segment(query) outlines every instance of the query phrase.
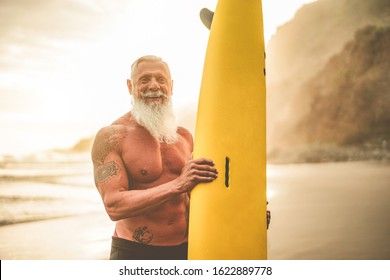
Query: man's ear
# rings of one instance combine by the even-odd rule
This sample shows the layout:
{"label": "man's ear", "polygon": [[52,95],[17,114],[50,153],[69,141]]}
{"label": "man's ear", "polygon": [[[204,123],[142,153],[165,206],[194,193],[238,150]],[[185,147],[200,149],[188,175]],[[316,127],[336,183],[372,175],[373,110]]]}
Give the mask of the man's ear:
{"label": "man's ear", "polygon": [[175,81],[171,80],[171,94],[173,94],[173,88],[174,82]]}
{"label": "man's ear", "polygon": [[131,80],[129,79],[127,79],[127,85],[130,95],[132,95],[133,90],[133,86]]}

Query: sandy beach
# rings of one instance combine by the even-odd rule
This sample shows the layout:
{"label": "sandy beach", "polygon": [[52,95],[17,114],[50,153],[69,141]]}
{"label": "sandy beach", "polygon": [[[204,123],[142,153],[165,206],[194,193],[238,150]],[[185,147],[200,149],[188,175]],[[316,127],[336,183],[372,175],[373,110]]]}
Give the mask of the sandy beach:
{"label": "sandy beach", "polygon": [[101,199],[93,183],[92,167],[87,154],[79,158],[62,158],[52,161],[44,160],[25,162],[13,162],[5,164],[0,170],[0,231],[0,260],[82,260],[107,259],[109,255],[110,243],[114,225],[105,212]]}
{"label": "sandy beach", "polygon": [[[269,208],[272,212],[272,220],[268,235],[268,249],[269,259],[320,259],[390,259],[390,164],[374,162],[355,162],[351,163],[298,164],[294,165],[272,165],[268,167],[268,192]],[[77,177],[62,177],[61,184],[35,182],[35,200],[24,205],[30,205],[33,217],[28,216],[29,208],[15,213],[25,216],[25,222],[20,221],[0,226],[0,259],[47,260],[103,260],[108,258],[114,225],[104,211],[98,193],[91,183],[76,185]],[[18,193],[26,193],[27,181],[3,181],[0,185],[0,197],[8,203],[1,205],[3,211],[20,202],[11,202],[3,197],[16,199]],[[44,194],[54,201],[36,200]],[[40,211],[48,214],[45,218],[39,218]],[[59,205],[63,205],[62,211],[57,211]]]}
{"label": "sandy beach", "polygon": [[349,163],[329,163],[271,166],[268,170],[269,208],[272,212],[272,221],[268,236],[268,245],[269,259],[301,259],[328,260],[349,259],[353,260],[390,259],[390,167],[389,163],[371,162],[353,162]]}
{"label": "sandy beach", "polygon": [[17,224],[0,228],[0,246],[1,250],[0,257],[4,260],[103,260],[108,258],[111,240],[110,237],[113,231],[113,224],[104,213],[93,213],[89,214],[79,215],[69,217]]}

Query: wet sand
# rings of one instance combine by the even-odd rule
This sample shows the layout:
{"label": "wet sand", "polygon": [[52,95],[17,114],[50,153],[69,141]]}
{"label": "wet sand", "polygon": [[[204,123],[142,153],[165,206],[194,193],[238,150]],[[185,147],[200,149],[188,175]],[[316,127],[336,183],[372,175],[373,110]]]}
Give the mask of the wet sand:
{"label": "wet sand", "polygon": [[112,235],[114,226],[105,213],[86,214],[40,221],[30,222],[6,226],[0,228],[0,258],[4,260],[20,259],[25,260],[101,260],[108,259],[111,242],[110,236]]}
{"label": "wet sand", "polygon": [[355,163],[346,163],[307,164],[284,166],[273,166],[269,167],[268,184],[270,201],[269,208],[272,212],[272,221],[268,236],[269,259],[303,259],[326,260],[350,259],[354,260],[383,259],[390,259],[390,165],[385,163],[353,162]]}

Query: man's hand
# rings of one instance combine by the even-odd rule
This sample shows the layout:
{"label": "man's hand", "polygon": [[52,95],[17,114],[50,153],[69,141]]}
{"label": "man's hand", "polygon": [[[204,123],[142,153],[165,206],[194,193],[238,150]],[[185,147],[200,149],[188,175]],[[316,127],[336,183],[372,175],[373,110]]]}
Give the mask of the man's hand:
{"label": "man's hand", "polygon": [[183,168],[181,174],[178,178],[179,184],[181,191],[186,192],[190,192],[197,184],[202,183],[211,182],[217,178],[218,172],[216,168],[214,168],[214,163],[212,160],[204,158],[200,158],[198,159],[190,159]]}

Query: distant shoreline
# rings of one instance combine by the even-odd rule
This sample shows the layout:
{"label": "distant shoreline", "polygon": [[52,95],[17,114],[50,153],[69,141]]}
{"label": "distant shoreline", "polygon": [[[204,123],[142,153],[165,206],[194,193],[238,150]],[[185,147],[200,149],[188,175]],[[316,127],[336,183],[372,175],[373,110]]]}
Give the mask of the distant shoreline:
{"label": "distant shoreline", "polygon": [[312,163],[345,162],[368,161],[390,162],[390,150],[386,147],[342,147],[334,145],[309,145],[307,146],[297,146],[292,148],[278,149],[273,150],[267,154],[267,162],[273,164],[289,164]]}
{"label": "distant shoreline", "polygon": [[[33,217],[28,219],[14,220],[0,220],[0,228],[11,226],[19,224],[35,223],[36,222],[46,221],[58,219],[76,217],[81,215],[85,215],[85,213],[81,214],[73,214],[61,215],[49,217]],[[3,197],[0,197],[0,201],[2,198]]]}
{"label": "distant shoreline", "polygon": [[[390,150],[386,148],[370,148],[348,147],[344,147],[328,145],[322,145],[304,146],[300,146],[285,148],[276,148],[267,152],[267,163],[274,164],[289,164],[312,163],[344,162],[365,161],[381,161],[390,162]],[[39,158],[33,159],[31,155],[13,158],[10,154],[6,156],[0,157],[0,169],[6,169],[8,164],[17,163],[27,163],[36,164],[40,163],[51,164],[73,164],[73,161],[65,162],[51,160],[53,161],[48,161],[44,158]],[[51,182],[57,178],[63,176],[62,174],[48,175],[31,175],[33,176],[23,175],[19,176],[5,175],[0,175],[0,180],[7,181],[24,180],[30,180],[46,182]],[[62,151],[56,151],[55,154],[61,154],[65,157],[69,155],[76,156],[78,154],[85,155],[85,153]],[[80,163],[90,163],[90,160],[85,158],[78,161]],[[82,174],[71,174],[73,176],[84,175]],[[52,152],[48,150],[48,154]],[[64,175],[69,177],[69,174]]]}

